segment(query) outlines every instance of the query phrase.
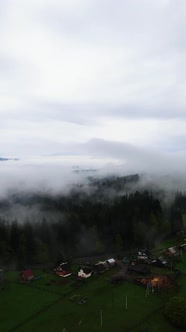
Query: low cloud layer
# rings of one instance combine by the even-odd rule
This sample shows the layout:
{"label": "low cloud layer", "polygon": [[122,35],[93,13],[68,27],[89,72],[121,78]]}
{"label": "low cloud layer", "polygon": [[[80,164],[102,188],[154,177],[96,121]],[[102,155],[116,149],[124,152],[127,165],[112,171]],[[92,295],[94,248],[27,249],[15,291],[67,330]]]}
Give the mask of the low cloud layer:
{"label": "low cloud layer", "polygon": [[169,153],[163,153],[158,151],[121,142],[109,141],[98,139],[94,139],[85,143],[76,144],[75,148],[78,154],[71,155],[65,154],[51,155],[35,158],[14,161],[12,160],[0,162],[1,185],[0,192],[1,198],[18,191],[22,191],[41,192],[53,194],[60,193],[68,193],[72,189],[74,185],[82,185],[86,188],[89,176],[98,177],[113,175],[121,176],[138,173],[141,181],[139,185],[143,188],[147,185],[151,188],[159,188],[167,190],[180,190],[185,191],[186,187],[185,174],[186,176],[186,157],[184,153],[173,152]]}

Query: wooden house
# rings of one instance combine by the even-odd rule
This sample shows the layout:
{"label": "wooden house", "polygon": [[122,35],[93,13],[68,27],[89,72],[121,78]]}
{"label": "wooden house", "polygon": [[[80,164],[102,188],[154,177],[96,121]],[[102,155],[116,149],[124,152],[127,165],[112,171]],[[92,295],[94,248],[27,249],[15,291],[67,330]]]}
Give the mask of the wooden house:
{"label": "wooden house", "polygon": [[175,248],[177,247],[171,247],[166,250],[166,254],[170,257],[174,257],[179,255],[179,253],[177,249]]}
{"label": "wooden house", "polygon": [[68,262],[64,262],[60,264],[54,271],[58,276],[62,277],[66,277],[71,275],[72,274],[70,266]]}
{"label": "wooden house", "polygon": [[105,272],[108,268],[109,267],[105,266],[106,265],[101,262],[100,262],[94,265],[94,269],[95,273],[101,273]]}

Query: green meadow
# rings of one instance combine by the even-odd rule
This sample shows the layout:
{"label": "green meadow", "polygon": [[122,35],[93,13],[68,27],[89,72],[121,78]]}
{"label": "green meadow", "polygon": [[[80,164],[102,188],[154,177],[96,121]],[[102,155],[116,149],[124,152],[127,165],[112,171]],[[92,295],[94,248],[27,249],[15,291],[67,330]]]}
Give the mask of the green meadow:
{"label": "green meadow", "polygon": [[[148,328],[151,332],[178,331],[178,329],[174,329],[164,317],[163,310],[165,304],[172,295],[180,295],[185,296],[186,292],[186,255],[183,255],[177,266],[182,272],[182,275],[177,278],[177,286],[169,290],[164,290],[151,292],[147,296],[146,289],[136,284],[132,281],[125,281],[117,285],[110,284],[110,276],[116,273],[118,268],[111,269],[103,274],[94,276],[82,282],[78,282],[74,277],[61,278],[51,273],[44,273],[41,271],[35,271],[36,276],[43,276],[43,277],[27,284],[18,282],[18,272],[5,272],[6,281],[0,285],[0,331],[5,332],[15,331],[22,332],[33,332],[37,331],[44,332],[84,332],[88,330],[93,332],[100,331],[115,331],[119,332],[128,331],[140,332]],[[81,304],[71,301],[74,294],[86,298],[86,303]],[[156,268],[155,272],[159,272]]]}

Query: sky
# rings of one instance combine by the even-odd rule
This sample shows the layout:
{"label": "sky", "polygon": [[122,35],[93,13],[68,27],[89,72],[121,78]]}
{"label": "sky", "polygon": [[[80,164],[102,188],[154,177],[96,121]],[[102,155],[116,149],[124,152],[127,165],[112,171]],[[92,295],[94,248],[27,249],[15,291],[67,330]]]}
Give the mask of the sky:
{"label": "sky", "polygon": [[122,169],[126,173],[146,171],[185,174],[186,164],[186,93],[186,0],[8,0],[0,0],[0,157],[19,158],[19,161],[1,162],[0,169],[1,184],[6,182],[6,176],[13,181],[34,177],[36,183],[42,176],[54,173],[59,174],[62,166],[64,174],[69,167],[91,167],[116,172]]}

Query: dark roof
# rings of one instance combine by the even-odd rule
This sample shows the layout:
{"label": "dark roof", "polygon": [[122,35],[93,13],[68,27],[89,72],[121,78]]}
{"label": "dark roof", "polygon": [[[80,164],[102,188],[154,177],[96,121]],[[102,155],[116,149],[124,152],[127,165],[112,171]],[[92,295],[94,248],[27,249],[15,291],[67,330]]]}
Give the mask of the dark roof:
{"label": "dark roof", "polygon": [[90,267],[79,267],[78,271],[80,271],[82,269],[84,273],[89,274],[93,271],[92,270]]}
{"label": "dark roof", "polygon": [[64,262],[66,263],[61,263],[58,267],[57,269],[61,269],[62,271],[66,272],[71,270],[70,266],[68,262]]}
{"label": "dark roof", "polygon": [[102,272],[106,270],[106,268],[104,264],[102,263],[97,263],[99,264],[95,264],[95,266],[94,266],[98,272]]}
{"label": "dark roof", "polygon": [[177,249],[182,250],[186,250],[186,244],[183,244],[177,247],[179,248]]}

